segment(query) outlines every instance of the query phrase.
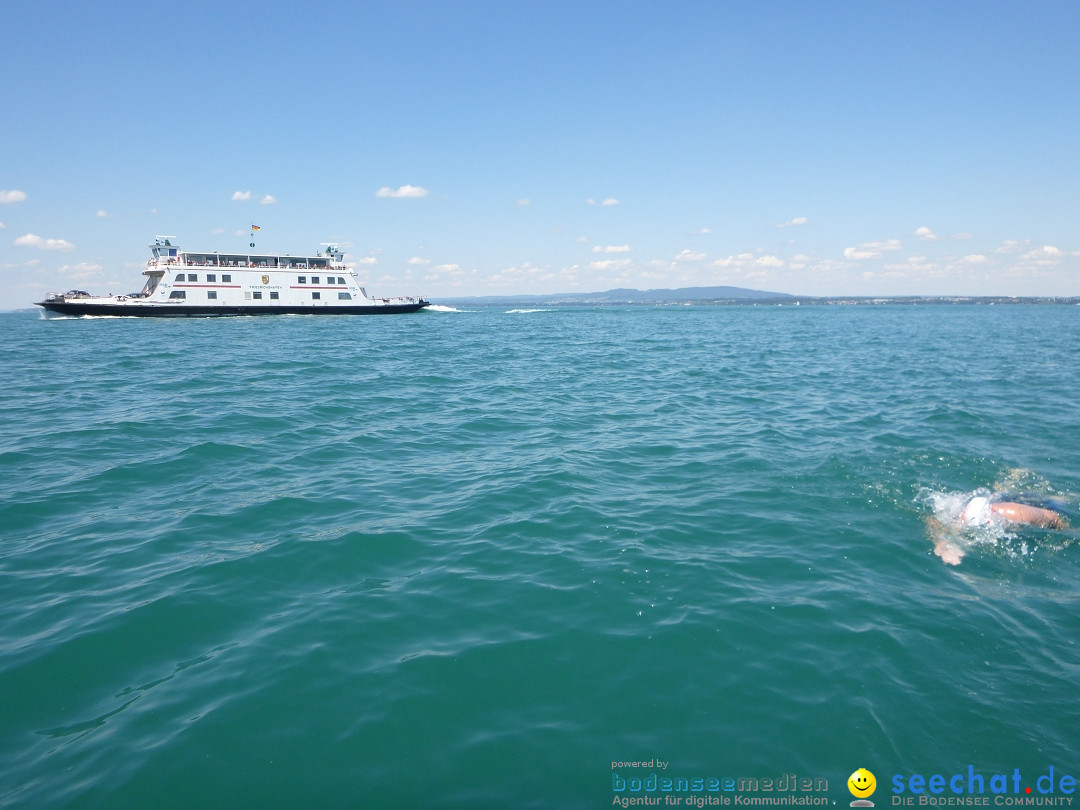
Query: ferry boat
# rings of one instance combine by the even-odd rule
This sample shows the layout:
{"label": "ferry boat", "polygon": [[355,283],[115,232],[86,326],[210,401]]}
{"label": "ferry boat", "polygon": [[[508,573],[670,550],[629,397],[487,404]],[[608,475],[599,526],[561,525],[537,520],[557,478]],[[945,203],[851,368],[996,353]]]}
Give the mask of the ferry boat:
{"label": "ferry boat", "polygon": [[43,307],[47,316],[119,316],[192,317],[285,314],[389,314],[416,312],[431,304],[419,297],[371,298],[359,283],[356,272],[344,264],[344,253],[331,243],[313,256],[243,253],[191,252],[180,248],[173,237],[157,237],[150,247],[152,254],[142,275],[148,276],[142,291],[125,295],[93,296],[81,290],[50,294],[36,305]]}

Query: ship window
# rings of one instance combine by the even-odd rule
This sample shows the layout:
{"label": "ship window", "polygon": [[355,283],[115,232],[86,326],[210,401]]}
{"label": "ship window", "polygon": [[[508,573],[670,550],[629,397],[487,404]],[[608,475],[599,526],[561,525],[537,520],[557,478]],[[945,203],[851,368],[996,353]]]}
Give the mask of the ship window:
{"label": "ship window", "polygon": [[319,300],[320,298],[320,293],[316,291],[312,293],[312,299],[315,300]]}
{"label": "ship window", "polygon": [[269,296],[271,300],[278,300],[279,298],[279,293],[275,291],[274,292],[270,292]]}
{"label": "ship window", "polygon": [[216,282],[216,274],[208,274],[207,277],[207,282]]}
{"label": "ship window", "polygon": [[320,281],[319,277],[313,276],[311,282],[313,284],[318,284],[321,282]]}
{"label": "ship window", "polygon": [[247,300],[251,300],[252,295],[250,291],[245,291],[244,296],[246,301]]}
{"label": "ship window", "polygon": [[338,300],[351,300],[351,295],[347,292],[338,292]]}
{"label": "ship window", "polygon": [[188,274],[187,279],[190,282],[197,282],[198,278],[197,274]]}
{"label": "ship window", "polygon": [[222,277],[222,282],[225,283],[230,283],[232,279],[231,278],[231,274],[223,274]]}
{"label": "ship window", "polygon": [[170,299],[186,299],[186,291],[178,290],[173,290],[170,294]]}
{"label": "ship window", "polygon": [[343,285],[346,283],[344,278],[342,277],[338,277],[337,279],[337,283]]}
{"label": "ship window", "polygon": [[185,276],[182,272],[176,276],[176,282],[184,282],[185,280]]}
{"label": "ship window", "polygon": [[258,300],[262,299],[262,292],[257,291],[252,294],[254,299]]}
{"label": "ship window", "polygon": [[305,276],[299,276],[298,279],[298,283],[301,284],[306,284],[307,282],[307,277]]}
{"label": "ship window", "polygon": [[208,299],[212,300],[216,300],[217,298],[217,291],[211,290],[213,291],[208,291],[207,294]]}

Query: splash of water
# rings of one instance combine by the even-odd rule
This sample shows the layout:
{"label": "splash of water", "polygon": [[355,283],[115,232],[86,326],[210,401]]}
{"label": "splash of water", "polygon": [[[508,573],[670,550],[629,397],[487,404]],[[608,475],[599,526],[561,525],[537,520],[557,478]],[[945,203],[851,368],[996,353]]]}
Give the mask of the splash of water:
{"label": "splash of water", "polygon": [[1051,533],[990,515],[986,521],[976,525],[965,519],[964,510],[972,500],[979,497],[994,501],[1017,500],[1021,502],[1064,511],[1065,501],[1046,480],[1030,469],[1007,469],[990,488],[982,487],[967,491],[942,491],[922,488],[915,500],[929,512],[924,519],[928,537],[934,544],[934,551],[946,564],[958,565],[969,552],[978,547],[984,547],[1012,558],[1023,558],[1032,554],[1042,545],[1060,545],[1060,542],[1040,542],[1041,537],[1054,537]]}

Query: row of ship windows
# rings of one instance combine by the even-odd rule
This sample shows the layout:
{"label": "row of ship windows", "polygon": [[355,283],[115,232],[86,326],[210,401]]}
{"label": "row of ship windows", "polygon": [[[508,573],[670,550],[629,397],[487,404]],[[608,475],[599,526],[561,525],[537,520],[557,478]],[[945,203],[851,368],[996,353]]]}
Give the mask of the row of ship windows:
{"label": "row of ship windows", "polygon": [[[276,268],[299,269],[324,269],[328,266],[326,262],[311,261],[309,265],[302,262],[269,261],[261,261],[257,262],[225,258],[201,261],[188,256],[182,263],[187,266],[258,268]],[[171,265],[176,263],[176,253],[171,252],[169,256]],[[160,257],[164,259],[164,254]]]}
{"label": "row of ship windows", "polygon": [[[183,290],[172,290],[168,298],[176,300],[184,300],[187,296],[187,291]],[[260,291],[245,292],[245,300],[262,300],[264,294]],[[337,293],[338,300],[352,300],[351,293],[342,291]],[[211,290],[206,292],[208,300],[217,300],[219,291]],[[312,300],[321,300],[321,293],[314,290],[311,294]],[[275,291],[269,293],[269,300],[279,300],[279,293]]]}
{"label": "row of ship windows", "polygon": [[[326,284],[332,285],[334,284],[345,285],[347,281],[342,277],[326,276]],[[206,282],[211,283],[217,283],[217,274],[206,274]],[[198,282],[198,274],[186,274],[186,282]],[[308,284],[307,276],[297,276],[297,283],[302,284]],[[222,274],[222,283],[227,283],[231,282],[231,274]],[[185,274],[181,273],[176,276],[175,282],[185,282]],[[320,276],[312,276],[310,284],[320,284]]]}
{"label": "row of ship windows", "polygon": [[[189,282],[198,282],[198,274],[187,274],[186,279]],[[222,274],[221,283],[229,283],[232,281],[231,274]],[[206,279],[207,282],[217,282],[217,274],[207,274]],[[185,274],[181,273],[176,276],[175,282],[185,282]]]}

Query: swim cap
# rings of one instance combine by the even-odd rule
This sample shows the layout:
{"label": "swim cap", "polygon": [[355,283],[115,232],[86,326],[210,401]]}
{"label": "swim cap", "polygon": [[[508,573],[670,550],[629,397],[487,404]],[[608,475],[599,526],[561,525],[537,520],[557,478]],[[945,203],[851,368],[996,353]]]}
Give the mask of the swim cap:
{"label": "swim cap", "polygon": [[976,496],[967,503],[960,515],[960,521],[967,526],[983,526],[988,525],[991,521],[991,512],[989,499],[983,496]]}

